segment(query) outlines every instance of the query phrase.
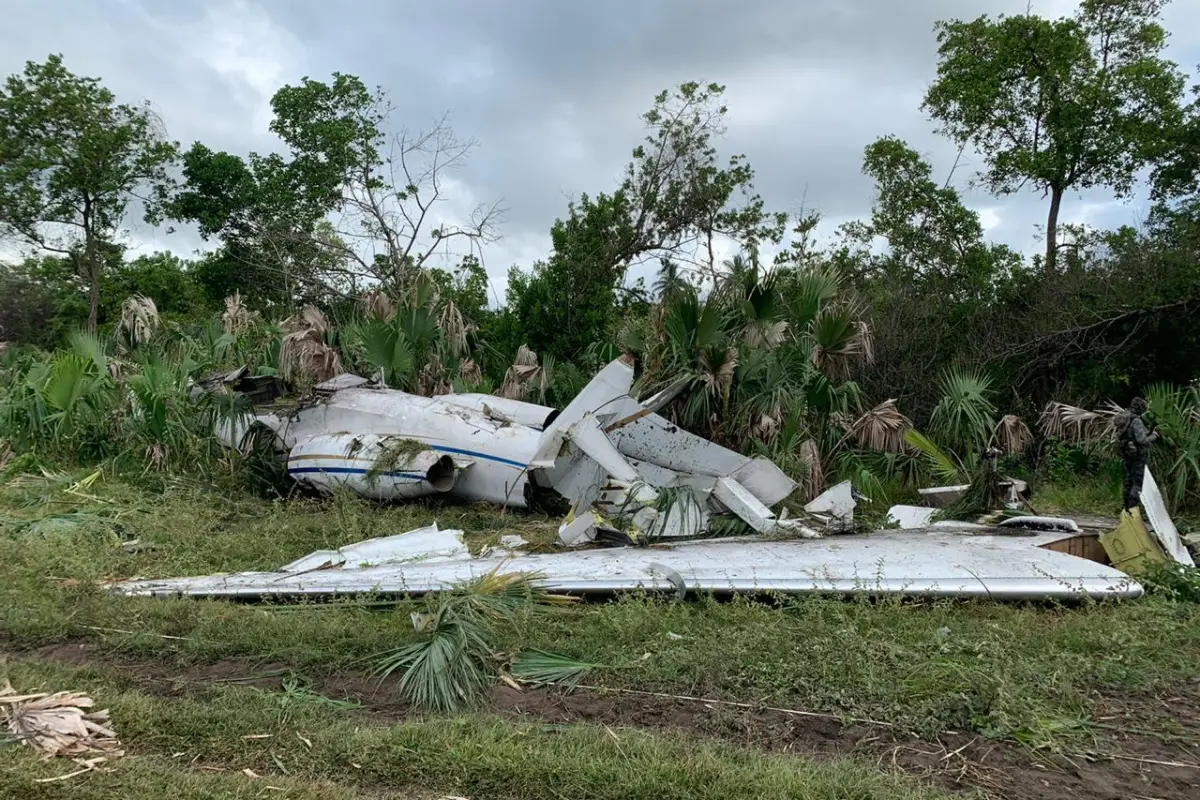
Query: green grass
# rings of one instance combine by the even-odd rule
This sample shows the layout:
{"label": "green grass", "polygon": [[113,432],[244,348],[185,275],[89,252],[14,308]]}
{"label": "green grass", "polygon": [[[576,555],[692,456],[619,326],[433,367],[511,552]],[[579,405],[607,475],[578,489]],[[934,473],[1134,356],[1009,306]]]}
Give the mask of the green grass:
{"label": "green grass", "polygon": [[1099,514],[1116,517],[1120,514],[1122,503],[1121,485],[1119,476],[1115,479],[1107,474],[1097,476],[1081,477],[1069,482],[1039,485],[1032,502],[1037,510],[1044,513],[1084,513]]}
{"label": "green grass", "polygon": [[[617,668],[594,670],[585,682],[610,687],[695,695],[879,720],[927,735],[952,728],[1054,747],[1089,736],[1100,695],[1167,692],[1193,678],[1200,655],[1200,606],[1152,596],[1137,602],[1068,608],[992,603],[905,603],[801,599],[674,602],[633,596],[558,610],[524,609],[500,632],[499,650],[539,649]],[[112,577],[181,575],[273,568],[309,552],[430,524],[465,529],[474,551],[516,532],[545,549],[555,538],[556,520],[474,506],[375,506],[346,495],[324,502],[298,499],[270,502],[191,482],[169,481],[153,492],[105,477],[72,493],[69,481],[0,486],[0,648],[20,649],[85,638],[102,651],[180,666],[234,657],[279,662],[312,679],[343,669],[368,671],[379,654],[414,640],[409,605],[369,604],[271,606],[212,601],[116,597],[96,585]],[[793,766],[742,750],[685,744],[624,732],[619,747],[604,730],[521,727],[486,716],[406,724],[391,730],[360,729],[326,705],[314,704],[312,729],[322,743],[317,757],[288,743],[293,775],[333,781],[326,796],[307,780],[287,784],[295,797],[346,796],[345,784],[373,792],[382,785],[411,791],[452,789],[477,796],[517,796],[522,769],[533,785],[553,786],[564,795],[607,797],[619,774],[635,776],[637,792],[671,796],[715,796],[782,797],[813,785],[811,796],[886,796],[880,776],[845,764]],[[257,770],[273,764],[237,738],[263,723],[262,693],[235,692],[202,699],[160,700],[141,694],[135,685],[115,685],[113,676],[46,667],[23,677],[49,687],[55,674],[72,685],[81,675],[102,689],[139,754],[112,773],[82,779],[94,796],[151,797],[155,786],[187,786],[194,796],[262,796],[260,783],[234,774],[196,772],[169,758],[179,750]],[[1,788],[41,770],[2,747],[0,757],[14,772],[0,779]],[[12,796],[65,796],[79,781],[75,779]],[[587,757],[588,768],[569,776],[561,764]],[[143,549],[128,552],[120,542],[138,538]],[[702,777],[684,780],[684,767]]]}
{"label": "green grass", "polygon": [[[636,731],[579,725],[565,726],[517,724],[483,716],[405,722],[391,727],[369,727],[321,702],[294,705],[286,717],[279,715],[279,702],[268,694],[236,686],[213,688],[203,698],[163,699],[146,695],[103,669],[14,664],[4,670],[15,685],[69,685],[103,698],[131,755],[115,763],[113,773],[89,775],[58,783],[31,786],[30,778],[68,772],[68,765],[40,765],[15,748],[0,749],[0,791],[13,798],[121,797],[125,798],[270,796],[265,786],[283,787],[290,798],[351,797],[360,793],[400,792],[402,797],[466,796],[536,800],[566,797],[609,798],[844,798],[918,800],[943,796],[850,759],[816,762],[713,743],[698,743]],[[223,773],[203,772],[200,767],[224,769]],[[250,778],[241,773],[248,768],[260,778]]]}

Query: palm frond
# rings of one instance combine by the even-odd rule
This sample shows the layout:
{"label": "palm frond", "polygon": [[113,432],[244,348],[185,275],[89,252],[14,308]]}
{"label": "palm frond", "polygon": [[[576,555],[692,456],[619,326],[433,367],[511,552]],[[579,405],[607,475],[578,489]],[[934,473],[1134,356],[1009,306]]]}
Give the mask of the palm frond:
{"label": "palm frond", "polygon": [[223,330],[226,334],[238,335],[247,331],[255,325],[257,316],[246,307],[239,291],[224,299],[225,309],[221,318]]}
{"label": "palm frond", "polygon": [[519,348],[512,365],[506,373],[500,395],[508,399],[521,400],[527,399],[534,384],[540,377],[543,394],[547,383],[545,371],[538,365],[538,355],[526,345],[522,344]]}
{"label": "palm frond", "polygon": [[825,478],[819,445],[813,439],[807,439],[800,445],[799,452],[800,458],[807,471],[801,483],[801,487],[806,500],[812,500],[824,490]]}
{"label": "palm frond", "polygon": [[153,299],[140,295],[134,295],[129,297],[122,303],[120,320],[118,326],[124,333],[131,345],[136,346],[149,340],[160,324],[160,316]]}
{"label": "palm frond", "polygon": [[359,305],[363,313],[370,318],[382,322],[391,322],[395,316],[396,310],[395,302],[387,293],[377,291],[364,293],[359,299]]}
{"label": "palm frond", "polygon": [[520,682],[535,685],[558,685],[570,689],[575,688],[583,677],[591,670],[605,668],[604,665],[581,661],[561,655],[540,650],[526,650],[517,654],[513,660],[511,670],[513,677]]}
{"label": "palm frond", "polygon": [[1033,434],[1027,425],[1017,415],[1009,414],[1002,417],[996,427],[994,434],[995,439],[999,442],[1000,447],[1008,454],[1018,454],[1024,452],[1033,443]]}
{"label": "palm frond", "polygon": [[1101,437],[1108,418],[1105,414],[1058,402],[1050,402],[1041,415],[1040,426],[1043,433],[1046,437],[1066,442],[1081,443],[1094,441]]}
{"label": "palm frond", "polygon": [[942,444],[962,452],[983,449],[996,426],[993,417],[996,409],[988,397],[991,390],[991,379],[977,371],[958,369],[947,369],[942,376],[943,395],[935,407],[930,420],[930,431]]}
{"label": "palm frond", "polygon": [[396,671],[401,671],[400,689],[417,708],[446,713],[452,713],[479,702],[491,684],[493,669],[489,661],[491,654],[486,632],[468,622],[457,620],[447,620],[438,624],[436,629],[425,640],[402,647],[379,662],[375,674],[384,679]]}
{"label": "palm frond", "polygon": [[462,314],[453,301],[447,300],[442,306],[439,323],[443,337],[452,354],[458,358],[468,353],[468,337],[474,328],[466,322]]}
{"label": "palm frond", "polygon": [[936,445],[927,437],[915,428],[910,428],[905,434],[906,442],[921,453],[930,472],[939,481],[949,483],[959,480],[962,476],[964,470],[952,457]]}
{"label": "palm frond", "polygon": [[912,427],[912,421],[899,411],[895,399],[889,399],[863,414],[850,425],[848,433],[858,446],[872,451],[895,453],[903,452],[908,444],[904,434]]}
{"label": "palm frond", "polygon": [[92,698],[76,692],[39,693],[19,695],[8,682],[0,690],[0,717],[9,732],[16,740],[41,752],[44,759],[58,756],[77,757],[95,753],[110,757],[118,757],[124,754],[116,734],[111,728],[107,710],[89,711],[96,704]]}

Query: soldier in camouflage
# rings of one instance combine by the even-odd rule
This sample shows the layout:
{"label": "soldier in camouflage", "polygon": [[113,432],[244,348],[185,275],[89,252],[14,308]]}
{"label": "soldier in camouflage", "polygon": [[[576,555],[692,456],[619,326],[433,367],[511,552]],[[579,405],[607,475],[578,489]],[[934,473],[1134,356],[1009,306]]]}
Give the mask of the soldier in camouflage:
{"label": "soldier in camouflage", "polygon": [[1151,445],[1158,437],[1157,431],[1148,431],[1143,416],[1148,411],[1148,404],[1145,399],[1138,397],[1133,399],[1127,412],[1118,419],[1117,433],[1124,465],[1123,496],[1124,510],[1129,511],[1138,506],[1144,475],[1148,462]]}

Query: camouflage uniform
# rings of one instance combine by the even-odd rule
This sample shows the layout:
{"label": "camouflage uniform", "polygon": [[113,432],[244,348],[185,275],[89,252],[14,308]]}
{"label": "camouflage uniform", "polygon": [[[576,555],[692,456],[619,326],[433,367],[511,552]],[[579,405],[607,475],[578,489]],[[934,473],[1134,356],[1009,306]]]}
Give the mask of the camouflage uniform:
{"label": "camouflage uniform", "polygon": [[1128,511],[1138,506],[1146,468],[1148,463],[1151,444],[1157,435],[1148,433],[1141,415],[1145,410],[1144,402],[1141,406],[1135,401],[1120,433],[1121,452],[1124,464],[1123,495],[1124,510]]}

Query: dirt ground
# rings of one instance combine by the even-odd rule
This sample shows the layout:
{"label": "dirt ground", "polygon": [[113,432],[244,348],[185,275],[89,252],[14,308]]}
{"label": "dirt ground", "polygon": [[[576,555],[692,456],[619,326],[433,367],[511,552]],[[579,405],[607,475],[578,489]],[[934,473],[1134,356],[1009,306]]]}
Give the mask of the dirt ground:
{"label": "dirt ground", "polygon": [[[849,755],[891,770],[922,777],[952,792],[1015,800],[1062,800],[1066,798],[1094,798],[1098,800],[1195,800],[1200,796],[1200,683],[1192,683],[1167,696],[1099,696],[1097,720],[1104,734],[1092,753],[1054,754],[987,739],[968,732],[944,732],[931,742],[878,723],[845,723],[826,715],[742,707],[713,701],[584,689],[568,694],[556,689],[497,687],[492,698],[492,711],[510,718],[539,723],[588,723],[618,729],[670,731],[815,758]],[[87,644],[77,643],[3,654],[11,660],[105,665],[129,676],[147,693],[163,696],[199,695],[216,685],[237,681],[266,688],[279,686],[279,677],[254,677],[288,669],[286,665],[229,660],[183,669],[158,663],[116,659]],[[375,724],[388,725],[406,718],[410,713],[393,680],[383,684],[363,674],[338,672],[315,679],[313,688],[332,699],[356,699],[362,706],[352,712]]]}

